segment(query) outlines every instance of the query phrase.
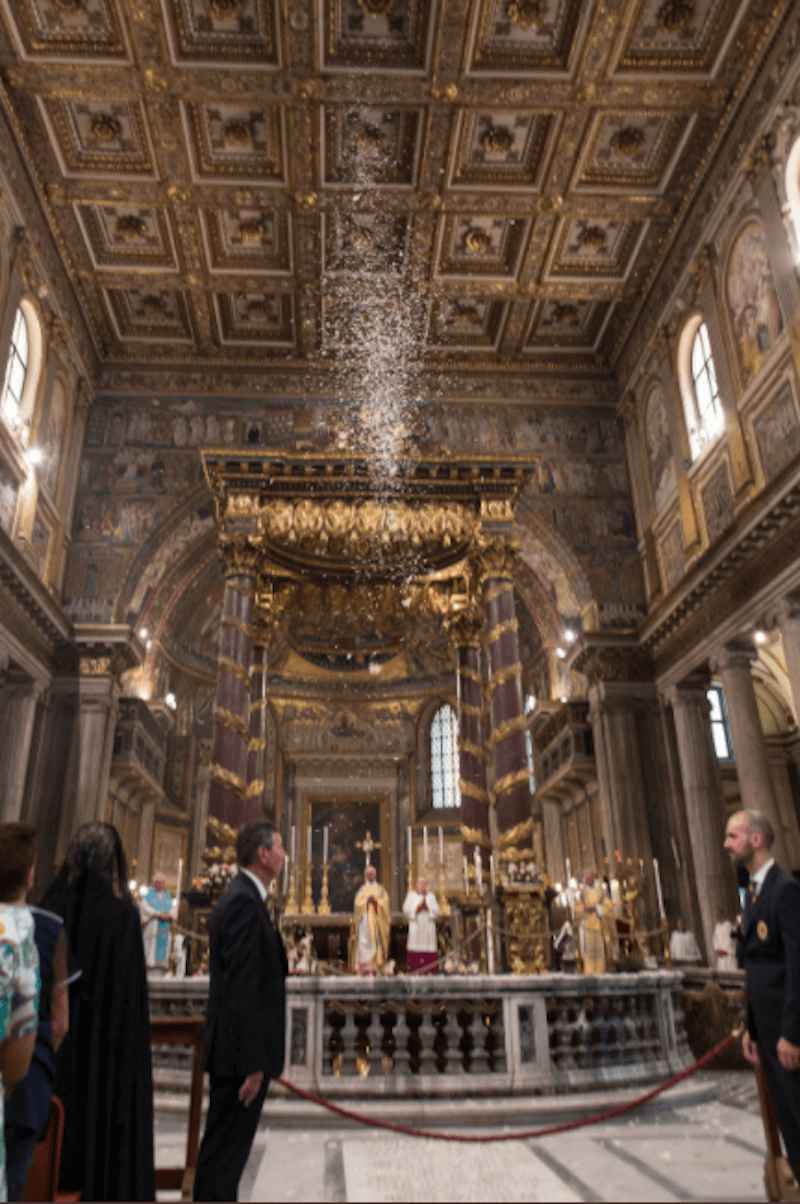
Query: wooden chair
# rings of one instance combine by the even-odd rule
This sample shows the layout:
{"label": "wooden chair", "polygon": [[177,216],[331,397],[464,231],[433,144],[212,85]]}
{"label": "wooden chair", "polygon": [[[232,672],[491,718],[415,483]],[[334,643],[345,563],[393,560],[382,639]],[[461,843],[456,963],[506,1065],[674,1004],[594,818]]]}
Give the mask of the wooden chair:
{"label": "wooden chair", "polygon": [[192,1069],[186,1161],[184,1166],[172,1167],[156,1167],[156,1190],[168,1191],[180,1190],[182,1201],[191,1201],[199,1144],[202,1096],[202,1045],[205,1020],[204,1016],[170,1017],[156,1017],[150,1020],[150,1045],[188,1046],[192,1048]]}
{"label": "wooden chair", "polygon": [[60,1099],[53,1094],[48,1127],[44,1139],[36,1145],[33,1159],[23,1195],[23,1201],[58,1201],[64,1204],[80,1200],[81,1194],[58,1194],[58,1185],[65,1119],[64,1107]]}

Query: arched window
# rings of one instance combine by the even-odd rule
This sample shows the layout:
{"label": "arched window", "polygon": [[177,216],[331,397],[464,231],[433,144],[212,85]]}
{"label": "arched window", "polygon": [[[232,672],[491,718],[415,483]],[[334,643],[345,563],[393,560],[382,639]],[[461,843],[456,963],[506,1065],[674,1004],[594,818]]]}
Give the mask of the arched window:
{"label": "arched window", "polygon": [[721,686],[715,685],[707,689],[707,696],[710,707],[710,719],[712,738],[716,755],[719,761],[729,761],[733,759],[733,745],[729,726],[724,694]]}
{"label": "arched window", "polygon": [[800,247],[800,137],[794,143],[787,160],[785,185],[787,198],[797,243]]}
{"label": "arched window", "polygon": [[696,459],[708,443],[722,432],[724,419],[717,381],[717,376],[707,326],[699,315],[684,330],[679,351],[679,366],[685,413],[690,442],[692,458]]}
{"label": "arched window", "polygon": [[459,780],[459,758],[457,717],[452,707],[446,704],[438,709],[433,718],[430,730],[432,804],[434,808],[460,807],[461,803]]}
{"label": "arched window", "polygon": [[0,397],[0,415],[23,442],[27,442],[42,355],[42,344],[41,329],[35,309],[30,301],[23,300],[16,311],[10,346],[6,364],[3,388]]}

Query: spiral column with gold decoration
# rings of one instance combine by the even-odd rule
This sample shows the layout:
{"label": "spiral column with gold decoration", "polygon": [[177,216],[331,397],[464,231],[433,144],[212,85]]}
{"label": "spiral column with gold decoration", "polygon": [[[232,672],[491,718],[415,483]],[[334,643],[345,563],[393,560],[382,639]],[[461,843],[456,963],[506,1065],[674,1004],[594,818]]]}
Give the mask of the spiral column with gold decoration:
{"label": "spiral column with gold decoration", "polygon": [[516,547],[508,538],[500,537],[487,541],[478,556],[486,620],[486,638],[490,725],[489,748],[493,762],[494,780],[491,797],[496,809],[498,846],[530,849],[532,842],[531,798],[525,737],[526,719],[523,700],[517,622],[515,612],[513,577]]}
{"label": "spiral column with gold decoration", "polygon": [[485,746],[481,658],[485,624],[482,609],[473,602],[448,620],[448,629],[455,648],[457,678],[460,790],[461,795],[463,852],[471,865],[476,847],[491,850],[487,772],[488,755]]}
{"label": "spiral column with gold decoration", "polygon": [[214,735],[210,777],[209,814],[238,830],[248,820],[248,761],[250,738],[250,720],[251,668],[257,553],[245,538],[220,536],[220,544],[225,564],[225,584],[219,646],[216,701],[214,711]]}

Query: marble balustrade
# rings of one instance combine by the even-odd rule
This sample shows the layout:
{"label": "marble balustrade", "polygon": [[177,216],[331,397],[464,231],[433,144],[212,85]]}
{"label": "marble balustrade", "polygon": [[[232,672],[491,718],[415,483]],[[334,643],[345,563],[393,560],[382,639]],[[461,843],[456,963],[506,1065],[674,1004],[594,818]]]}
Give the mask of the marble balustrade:
{"label": "marble balustrade", "polygon": [[[297,1085],[327,1097],[382,1096],[455,1096],[489,1094],[550,1094],[656,1082],[671,1076],[691,1062],[680,1003],[681,973],[658,971],[610,975],[474,976],[378,979],[296,977],[287,982],[287,1077]],[[150,1007],[153,1016],[204,1013],[209,983],[207,978],[150,980]],[[187,1084],[184,1050],[154,1050],[156,1082],[172,1088]]]}

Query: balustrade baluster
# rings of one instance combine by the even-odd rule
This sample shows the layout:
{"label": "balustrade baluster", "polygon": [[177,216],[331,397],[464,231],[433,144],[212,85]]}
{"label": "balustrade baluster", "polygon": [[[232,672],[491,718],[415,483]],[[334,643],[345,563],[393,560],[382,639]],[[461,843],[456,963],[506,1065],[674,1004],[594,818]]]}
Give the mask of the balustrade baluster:
{"label": "balustrade baluster", "polygon": [[488,1029],[484,1019],[483,1010],[479,1001],[475,1000],[472,1004],[473,1023],[470,1032],[472,1041],[471,1058],[471,1072],[477,1074],[485,1074],[489,1072],[489,1055],[487,1047]]}
{"label": "balustrade baluster", "polygon": [[420,1074],[435,1074],[437,1069],[436,1064],[436,1053],[435,1049],[436,1029],[433,1022],[434,1002],[430,1000],[425,1000],[421,1002],[422,1020],[419,1030],[420,1050]]}
{"label": "balustrade baluster", "polygon": [[393,1030],[393,1041],[394,1045],[393,1058],[393,1074],[398,1075],[407,1075],[411,1074],[409,1043],[411,1032],[407,1022],[405,1003],[401,1000],[396,1007],[396,1020]]}
{"label": "balustrade baluster", "polygon": [[366,1044],[365,1055],[368,1061],[370,1075],[378,1075],[381,1070],[383,1031],[380,1015],[380,1003],[376,1000],[371,1004],[368,1023],[366,1029]]}
{"label": "balustrade baluster", "polygon": [[506,1072],[507,1066],[505,1043],[505,1033],[503,1019],[503,1003],[500,998],[493,1001],[491,1016],[491,1029],[492,1039],[491,1062],[492,1070],[497,1073]]}
{"label": "balustrade baluster", "polygon": [[358,1053],[357,1046],[358,1028],[356,1022],[356,1009],[358,1005],[350,999],[342,1002],[345,1015],[345,1021],[341,1031],[342,1046],[341,1055],[341,1076],[349,1076],[357,1073],[357,1059]]}
{"label": "balustrade baluster", "polygon": [[458,1021],[458,1014],[460,1002],[457,998],[444,1001],[445,1015],[444,1033],[446,1041],[445,1059],[446,1063],[446,1073],[450,1074],[461,1073],[464,1067],[464,1062],[461,1047],[462,1031]]}

